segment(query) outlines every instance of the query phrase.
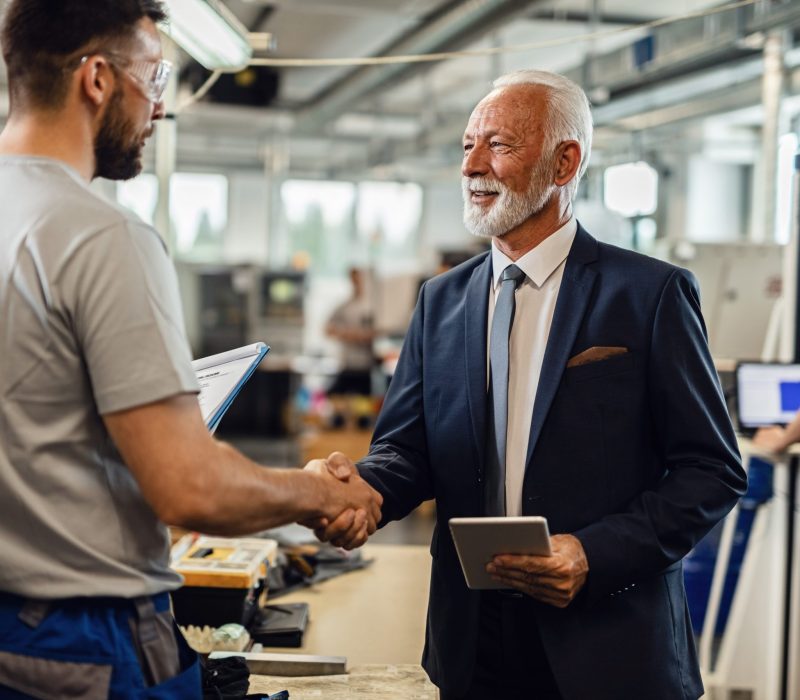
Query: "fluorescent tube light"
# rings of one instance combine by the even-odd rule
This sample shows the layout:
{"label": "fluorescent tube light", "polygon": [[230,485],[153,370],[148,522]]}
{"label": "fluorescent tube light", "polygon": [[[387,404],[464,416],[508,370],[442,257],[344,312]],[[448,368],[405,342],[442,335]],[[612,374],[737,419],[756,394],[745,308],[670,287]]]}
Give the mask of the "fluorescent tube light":
{"label": "fluorescent tube light", "polygon": [[243,68],[248,65],[253,53],[247,31],[228,9],[216,0],[165,0],[169,13],[169,21],[162,26],[162,30],[193,58],[206,68],[212,70]]}

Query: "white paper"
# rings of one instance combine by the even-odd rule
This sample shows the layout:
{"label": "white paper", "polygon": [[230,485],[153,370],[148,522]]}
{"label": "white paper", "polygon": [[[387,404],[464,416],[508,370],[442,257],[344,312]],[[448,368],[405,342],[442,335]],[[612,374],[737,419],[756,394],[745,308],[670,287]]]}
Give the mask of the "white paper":
{"label": "white paper", "polygon": [[231,361],[246,358],[254,359],[252,358],[259,354],[264,346],[264,344],[259,342],[207,357],[194,360],[192,365],[195,372],[215,366],[222,365]]}
{"label": "white paper", "polygon": [[203,418],[207,425],[238,385],[264,346],[261,342],[255,344],[193,361],[192,365],[201,389],[198,398]]}

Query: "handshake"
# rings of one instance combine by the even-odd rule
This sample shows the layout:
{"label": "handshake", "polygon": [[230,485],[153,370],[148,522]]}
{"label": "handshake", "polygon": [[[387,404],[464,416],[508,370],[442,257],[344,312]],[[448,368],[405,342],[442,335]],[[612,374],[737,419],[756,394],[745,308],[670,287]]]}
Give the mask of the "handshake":
{"label": "handshake", "polygon": [[381,517],[382,496],[365,481],[361,478],[352,461],[340,452],[334,452],[326,460],[318,459],[310,461],[304,470],[314,475],[318,484],[321,503],[321,515],[300,523],[313,530],[318,539],[349,550],[362,546],[376,530]]}

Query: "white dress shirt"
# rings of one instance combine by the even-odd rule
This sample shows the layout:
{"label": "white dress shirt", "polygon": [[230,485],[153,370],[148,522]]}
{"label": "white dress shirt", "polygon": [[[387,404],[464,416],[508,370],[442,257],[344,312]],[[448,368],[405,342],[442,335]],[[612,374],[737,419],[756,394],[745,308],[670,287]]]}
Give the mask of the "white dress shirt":
{"label": "white dress shirt", "polygon": [[509,372],[506,456],[506,516],[517,516],[522,514],[522,491],[533,409],[544,355],[567,257],[577,231],[577,223],[573,216],[567,223],[514,263],[492,244],[493,281],[489,294],[487,352],[487,367],[494,309],[503,271],[508,265],[516,264],[527,276],[515,292],[515,312],[509,345]]}

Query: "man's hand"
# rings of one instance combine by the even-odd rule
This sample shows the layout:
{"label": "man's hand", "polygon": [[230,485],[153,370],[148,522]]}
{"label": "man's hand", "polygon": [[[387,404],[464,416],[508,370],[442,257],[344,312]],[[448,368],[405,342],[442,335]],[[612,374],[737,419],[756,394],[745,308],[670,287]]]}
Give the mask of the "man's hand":
{"label": "man's hand", "polygon": [[487,571],[493,579],[518,590],[538,600],[563,609],[568,606],[585,584],[588,572],[588,564],[581,542],[571,534],[552,535],[551,542],[552,556],[498,555],[487,566]]}
{"label": "man's hand", "polygon": [[786,433],[786,429],[778,426],[772,426],[759,429],[753,437],[753,444],[767,451],[776,453],[785,450],[788,445]]}
{"label": "man's hand", "polygon": [[383,500],[381,495],[367,484],[359,475],[353,463],[343,453],[335,452],[330,455],[327,460],[314,460],[306,466],[306,470],[313,471],[327,478],[334,478],[349,488],[357,488],[366,491],[369,495],[368,502],[360,507],[349,507],[339,511],[334,511],[331,515],[300,523],[316,531],[315,535],[323,542],[329,541],[336,546],[353,549],[363,545],[376,530],[381,517],[380,508]]}

